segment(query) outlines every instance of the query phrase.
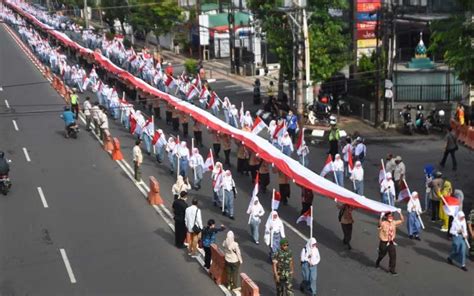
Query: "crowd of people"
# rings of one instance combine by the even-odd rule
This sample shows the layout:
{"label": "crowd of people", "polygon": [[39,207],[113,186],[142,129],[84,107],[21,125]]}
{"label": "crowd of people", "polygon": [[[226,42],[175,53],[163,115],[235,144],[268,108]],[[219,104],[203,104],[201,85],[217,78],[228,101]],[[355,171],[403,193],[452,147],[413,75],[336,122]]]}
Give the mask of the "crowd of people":
{"label": "crowd of people", "polygon": [[[202,147],[202,128],[197,120],[193,122],[193,140],[190,150],[186,141],[188,137],[189,118],[169,105],[165,105],[166,122],[183,135],[170,135],[167,139],[162,129],[155,129],[153,118],[147,118],[132,104],[119,97],[115,88],[101,79],[93,68],[88,74],[80,65],[69,66],[67,55],[61,53],[61,48],[54,48],[23,20],[7,10],[1,15],[18,28],[18,32],[45,64],[62,77],[66,84],[76,88],[81,92],[90,90],[96,94],[98,102],[92,103],[87,98],[81,109],[88,120],[87,129],[92,121],[97,132],[104,137],[108,134],[108,115],[122,123],[137,139],[133,149],[134,175],[136,181],[141,181],[140,170],[143,159],[141,143],[145,143],[145,152],[154,154],[159,163],[164,163],[166,154],[170,173],[178,177],[170,192],[174,195],[173,209],[175,224],[175,246],[183,249],[188,235],[188,252],[190,256],[197,256],[198,247],[204,250],[204,266],[209,270],[211,263],[211,245],[216,242],[216,235],[227,228],[223,225],[217,227],[214,220],[210,218],[204,228],[198,199],[193,198],[189,207],[187,201],[191,189],[200,190],[204,174],[209,172],[215,206],[221,208],[222,214],[234,220],[234,201],[237,191],[230,167],[231,137],[212,131],[212,148],[205,159],[197,149]],[[412,191],[408,197],[401,199],[406,189],[406,167],[401,157],[389,154],[379,177],[382,202],[393,206],[397,202],[407,198],[407,227],[410,238],[420,239],[423,227],[420,215],[431,209],[433,222],[444,221],[440,231],[447,231],[453,243],[452,251],[447,260],[451,263],[456,262],[465,270],[466,238],[473,233],[474,212],[470,212],[468,225],[462,211],[462,191],[452,189],[452,183],[442,178],[442,172],[426,168],[426,191],[423,211],[418,193]],[[225,120],[228,124],[252,132],[256,126],[256,122],[248,111],[238,110],[226,96],[222,102],[198,74],[192,79],[186,75],[174,78],[171,70],[163,70],[161,61],[157,61],[146,51],[136,54],[132,48],[125,49],[119,38],[110,41],[85,29],[82,33],[83,42],[91,49],[101,48],[103,54],[119,65],[161,90],[171,93],[191,102],[197,97],[201,107],[218,116],[221,106]],[[353,142],[349,137],[342,138],[336,122],[332,120],[329,135],[329,146],[335,183],[344,188],[346,178],[352,183],[354,192],[364,195],[364,161],[367,156],[367,148],[362,137],[356,135]],[[284,225],[278,214],[278,206],[273,207],[264,226],[264,242],[268,247],[278,296],[292,291],[293,257],[286,238]],[[282,204],[286,204],[290,195],[290,181],[287,176],[272,166],[240,142],[235,141],[237,156],[237,173],[249,175],[263,193],[270,182],[270,172],[277,174]],[[270,122],[264,136],[276,147],[289,157],[295,153],[302,165],[308,166],[309,149],[302,139],[303,131],[298,125],[296,117],[291,111],[280,119]],[[376,261],[377,268],[387,252],[390,258],[389,271],[396,275],[396,229],[406,220],[400,212],[400,220],[395,220],[393,213],[387,213],[379,220],[379,255]],[[320,260],[317,240],[311,237],[301,252],[302,278],[301,289],[312,295],[316,295],[317,266]],[[235,240],[234,233],[229,230],[222,246],[225,257],[228,287],[232,289],[238,287],[239,266],[243,263],[239,245]],[[256,245],[260,242],[259,227],[266,212],[254,194],[247,210],[250,233]],[[340,221],[344,237],[342,242],[351,250],[352,225],[354,221],[352,214],[354,208],[346,204],[338,203]],[[79,31],[75,25],[61,23],[55,15],[43,14],[24,4],[25,9],[42,21],[56,28]],[[313,202],[313,191],[302,188],[302,213],[306,212]],[[461,201],[457,211],[447,213],[444,199],[452,196]],[[155,118],[161,118],[161,105],[154,99],[147,102]],[[70,105],[79,105],[78,96]],[[222,147],[224,153],[223,162],[220,153]]]}

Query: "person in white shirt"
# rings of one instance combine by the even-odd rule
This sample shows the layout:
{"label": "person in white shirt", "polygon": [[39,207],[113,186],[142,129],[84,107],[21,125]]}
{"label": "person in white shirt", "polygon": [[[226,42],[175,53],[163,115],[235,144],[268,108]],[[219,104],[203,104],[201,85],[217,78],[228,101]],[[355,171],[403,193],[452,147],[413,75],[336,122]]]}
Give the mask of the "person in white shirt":
{"label": "person in white shirt", "polygon": [[222,189],[221,191],[222,183],[222,178],[224,173],[222,163],[220,162],[216,162],[212,171],[211,176],[213,192],[213,202],[214,206],[219,207],[221,206],[222,200]]}
{"label": "person in white shirt", "polygon": [[272,211],[269,216],[266,222],[265,227],[264,241],[270,249],[270,259],[277,252],[280,247],[280,240],[286,237],[285,232],[284,226],[279,216],[277,211]]}
{"label": "person in white shirt", "polygon": [[189,165],[192,170],[193,170],[194,174],[194,189],[199,190],[201,187],[201,183],[203,176],[203,172],[204,162],[203,158],[199,152],[198,148],[193,148],[192,152],[192,156],[190,158]]}
{"label": "person in white shirt", "polygon": [[179,174],[184,177],[186,177],[189,164],[190,152],[185,141],[181,141],[179,147],[177,147],[177,155],[179,163]]}
{"label": "person in white shirt", "polygon": [[259,243],[259,226],[261,222],[261,216],[262,218],[265,212],[262,205],[261,205],[257,196],[256,196],[254,197],[253,197],[249,206],[247,210],[247,214],[249,214],[249,219],[248,223],[250,226],[250,231],[255,243],[258,245]]}
{"label": "person in white shirt", "polygon": [[133,148],[133,152],[134,172],[134,177],[137,182],[140,182],[141,180],[141,165],[143,161],[143,159],[142,152],[140,147],[141,141],[140,139],[137,139]]}
{"label": "person in white shirt", "polygon": [[191,236],[191,240],[188,246],[189,255],[195,257],[197,250],[197,244],[199,239],[201,235],[201,231],[203,228],[202,220],[201,211],[198,207],[198,199],[194,198],[191,206],[186,209],[185,214],[185,224],[187,229]]}
{"label": "person in white shirt", "polygon": [[105,139],[109,134],[109,128],[108,119],[105,108],[103,107],[102,107],[99,113],[98,119],[99,117],[100,136],[103,141],[105,140]]}
{"label": "person in white shirt", "polygon": [[350,173],[348,169],[349,154],[352,154],[353,146],[352,148],[351,142],[351,138],[347,137],[346,140],[346,144],[343,148],[342,151],[344,164],[345,174],[346,177],[350,177],[349,174]]}
{"label": "person in white shirt", "polygon": [[282,135],[284,136],[281,138],[280,144],[283,154],[284,154],[288,156],[292,156],[291,155],[294,149],[291,137],[290,137],[288,132],[286,132]]}
{"label": "person in white shirt", "polygon": [[336,154],[333,163],[333,168],[336,180],[335,180],[338,186],[344,187],[344,163],[341,158],[340,154]]}
{"label": "person in white shirt", "polygon": [[394,186],[395,187],[394,183],[392,179],[392,173],[388,172],[385,177],[383,181],[381,183],[381,190],[380,188],[382,202],[389,205],[394,206],[395,190]]}
{"label": "person in white shirt", "polygon": [[230,219],[234,220],[234,200],[236,192],[235,187],[235,183],[232,177],[231,171],[227,169],[222,177],[222,184],[223,198],[224,208],[223,215],[227,215]]}
{"label": "person in white shirt", "polygon": [[85,116],[86,120],[86,131],[90,131],[91,117],[91,112],[92,106],[90,102],[90,97],[86,97],[86,99],[83,104],[83,112]]}
{"label": "person in white shirt", "polygon": [[452,246],[450,255],[447,259],[448,263],[453,264],[453,261],[455,261],[460,265],[462,270],[467,271],[466,264],[466,248],[467,250],[466,242],[468,237],[466,221],[465,220],[465,215],[463,211],[459,211],[454,219],[451,227],[449,232],[452,236]]}
{"label": "person in white shirt", "polygon": [[301,290],[312,295],[316,295],[317,289],[316,283],[317,279],[317,266],[320,261],[320,255],[316,239],[312,236],[308,241],[305,247],[302,249],[300,257],[302,269],[302,274],[303,280],[301,284]]}
{"label": "person in white shirt", "polygon": [[354,192],[360,195],[364,195],[364,170],[360,161],[356,161],[354,168],[351,174],[350,178],[353,182],[354,186]]}
{"label": "person in white shirt", "polygon": [[422,210],[418,194],[415,190],[411,195],[410,199],[407,204],[408,220],[407,227],[410,240],[414,238],[417,240],[421,240],[419,236],[421,232],[422,227],[419,219],[422,219],[418,216],[422,213]]}
{"label": "person in white shirt", "polygon": [[170,136],[166,145],[166,150],[168,154],[168,159],[170,163],[170,173],[173,174],[174,174],[176,168],[176,164],[175,153],[176,143],[174,137]]}

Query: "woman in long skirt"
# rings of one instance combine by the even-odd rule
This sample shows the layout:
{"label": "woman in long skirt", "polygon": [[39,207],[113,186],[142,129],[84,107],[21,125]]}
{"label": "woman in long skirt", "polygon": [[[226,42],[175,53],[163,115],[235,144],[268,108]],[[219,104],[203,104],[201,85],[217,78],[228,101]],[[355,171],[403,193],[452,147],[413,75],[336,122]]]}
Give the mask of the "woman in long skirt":
{"label": "woman in long skirt", "polygon": [[265,242],[270,249],[270,258],[277,252],[280,246],[280,240],[286,237],[284,228],[283,224],[276,211],[272,211],[269,216],[266,223],[265,228],[265,233],[264,238]]}
{"label": "woman in long skirt", "polygon": [[465,266],[466,260],[466,241],[468,236],[467,233],[467,227],[465,219],[465,215],[463,211],[459,211],[456,216],[456,217],[453,221],[450,231],[452,235],[452,246],[450,255],[447,259],[448,263],[453,264],[453,260],[460,265],[462,270],[467,271],[466,264]]}
{"label": "woman in long skirt", "polygon": [[421,232],[421,228],[422,229],[419,216],[422,212],[421,205],[419,199],[418,193],[416,191],[412,192],[411,197],[407,205],[408,217],[408,221],[407,225],[409,237],[411,239],[416,238],[414,239],[420,240],[419,236]]}

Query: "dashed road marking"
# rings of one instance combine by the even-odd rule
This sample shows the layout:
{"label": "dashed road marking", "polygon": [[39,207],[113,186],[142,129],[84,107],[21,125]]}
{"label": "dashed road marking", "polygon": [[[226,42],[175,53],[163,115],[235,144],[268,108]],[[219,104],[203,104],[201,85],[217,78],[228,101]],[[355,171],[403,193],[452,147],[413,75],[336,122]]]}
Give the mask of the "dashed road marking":
{"label": "dashed road marking", "polygon": [[24,153],[25,157],[27,161],[27,162],[31,162],[31,160],[28,153],[27,149],[24,147],[22,149]]}
{"label": "dashed road marking", "polygon": [[73,284],[77,282],[71,266],[65,250],[61,248],[60,251],[61,255],[63,260],[68,274],[70,279],[71,283],[74,283]]}
{"label": "dashed road marking", "polygon": [[8,110],[9,108],[10,110],[10,106],[8,100],[5,99],[5,104]]}
{"label": "dashed road marking", "polygon": [[45,197],[43,191],[41,187],[37,187],[38,193],[39,194],[44,207],[44,208],[48,208],[49,207]]}
{"label": "dashed road marking", "polygon": [[12,120],[13,126],[14,124],[14,129],[17,131],[19,131],[19,129],[16,121],[14,120]]}

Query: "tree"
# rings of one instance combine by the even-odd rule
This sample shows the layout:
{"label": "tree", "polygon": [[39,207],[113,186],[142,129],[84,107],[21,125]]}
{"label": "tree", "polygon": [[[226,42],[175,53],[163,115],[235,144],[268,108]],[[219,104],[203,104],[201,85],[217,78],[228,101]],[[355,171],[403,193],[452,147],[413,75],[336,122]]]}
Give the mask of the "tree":
{"label": "tree", "polygon": [[[329,14],[330,9],[345,10],[348,6],[346,0],[308,0],[308,13],[311,15],[308,21],[311,65],[310,64],[311,79],[315,81],[322,81],[329,78],[349,62],[349,45],[350,39],[344,28],[342,20]],[[262,28],[266,35],[267,43],[270,50],[276,54],[280,63],[280,78],[282,78],[282,74],[288,77],[292,77],[293,53],[293,37],[290,22],[285,13],[275,8],[283,5],[275,0],[250,0],[248,5],[257,18],[262,21]]]}
{"label": "tree", "polygon": [[343,0],[308,0],[308,10],[312,13],[308,23],[309,28],[310,56],[311,63],[310,67],[311,75],[311,80],[320,82],[328,79],[345,66],[349,61],[349,45],[350,39],[349,34],[345,32],[344,24],[340,18],[333,16],[329,13],[329,9],[336,10],[344,10],[348,8],[347,1]]}
{"label": "tree", "polygon": [[164,0],[157,2],[150,0],[140,0],[136,3],[143,6],[138,6],[132,9],[132,11],[129,22],[133,26],[134,30],[140,30],[146,33],[153,31],[157,37],[157,40],[159,44],[159,36],[172,32],[174,27],[183,20],[181,7],[178,6],[176,1],[172,0]]}
{"label": "tree", "polygon": [[107,23],[112,33],[115,33],[115,20],[118,20],[120,23],[122,34],[125,34],[125,30],[124,25],[130,12],[129,5],[127,0],[101,0],[101,7],[104,7],[103,14],[103,21]]}
{"label": "tree", "polygon": [[474,3],[470,0],[457,0],[463,9],[459,13],[453,14],[450,18],[433,22],[431,26],[432,33],[431,38],[431,44],[428,51],[432,52],[441,53],[444,58],[444,62],[454,69],[460,80],[468,84],[474,84],[474,24],[471,19],[467,21],[465,12],[470,10],[472,16],[474,9]]}
{"label": "tree", "polygon": [[275,54],[280,64],[280,72],[278,84],[279,93],[282,93],[283,87],[284,77],[293,77],[293,39],[292,32],[289,21],[285,13],[276,9],[277,7],[282,6],[280,1],[272,0],[249,0],[247,4],[250,9],[261,22],[262,30],[265,34],[265,37],[269,50]]}

